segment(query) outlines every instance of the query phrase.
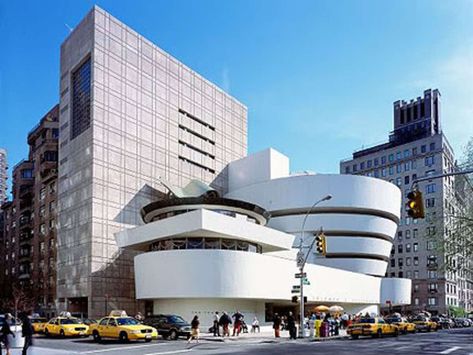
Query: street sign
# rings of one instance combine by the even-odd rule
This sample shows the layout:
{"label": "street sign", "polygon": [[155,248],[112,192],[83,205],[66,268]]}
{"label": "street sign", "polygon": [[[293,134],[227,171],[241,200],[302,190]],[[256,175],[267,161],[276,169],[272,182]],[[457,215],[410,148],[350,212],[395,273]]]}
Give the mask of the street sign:
{"label": "street sign", "polygon": [[300,293],[300,289],[293,289],[292,288],[291,293]]}
{"label": "street sign", "polygon": [[293,289],[300,289],[300,285],[293,285],[293,287],[292,285]]}
{"label": "street sign", "polygon": [[295,278],[305,278],[307,275],[305,272],[303,273],[297,273],[295,274]]}
{"label": "street sign", "polygon": [[306,285],[310,285],[310,281],[306,278],[303,279],[303,284]]}
{"label": "street sign", "polygon": [[390,300],[386,300],[386,304],[391,304],[391,301]]}

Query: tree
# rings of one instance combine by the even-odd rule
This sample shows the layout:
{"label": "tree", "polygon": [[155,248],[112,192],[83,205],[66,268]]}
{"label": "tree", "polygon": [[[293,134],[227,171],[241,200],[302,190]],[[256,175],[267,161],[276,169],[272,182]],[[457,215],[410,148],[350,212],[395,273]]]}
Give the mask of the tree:
{"label": "tree", "polygon": [[[473,174],[456,175],[453,179],[443,178],[438,180],[445,184],[451,184],[454,180],[453,194],[446,198],[443,206],[437,206],[436,211],[428,211],[426,214],[426,220],[429,224],[425,231],[424,236],[428,243],[432,243],[432,248],[436,251],[439,258],[438,262],[439,270],[446,273],[451,280],[453,276],[464,277],[473,273]],[[459,171],[465,171],[473,168],[473,136],[466,146],[463,156],[460,162],[455,168]]]}
{"label": "tree", "polygon": [[15,317],[18,317],[18,312],[33,309],[35,305],[35,300],[31,293],[30,289],[18,282],[11,282],[10,285],[9,294],[3,298],[2,302],[2,308],[9,311],[13,313]]}

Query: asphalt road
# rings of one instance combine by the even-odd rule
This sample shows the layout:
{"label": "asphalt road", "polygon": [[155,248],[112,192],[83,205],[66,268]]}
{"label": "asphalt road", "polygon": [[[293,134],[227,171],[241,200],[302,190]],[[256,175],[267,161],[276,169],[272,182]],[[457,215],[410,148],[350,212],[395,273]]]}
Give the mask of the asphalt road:
{"label": "asphalt road", "polygon": [[[70,355],[89,354],[106,355],[110,354],[129,355],[161,355],[184,354],[196,355],[213,354],[279,354],[283,355],[312,354],[316,353],[327,354],[433,354],[473,355],[473,328],[446,330],[433,333],[412,334],[400,336],[396,338],[386,338],[378,339],[364,338],[356,340],[346,339],[317,342],[302,340],[291,341],[284,338],[277,341],[272,338],[243,338],[236,340],[220,342],[202,340],[199,344],[187,345],[186,340],[172,341],[157,340],[150,343],[133,343],[123,344],[113,341],[106,341],[100,344],[96,344],[90,339],[53,339],[39,338],[35,339],[35,345],[30,354],[35,355]],[[20,354],[20,350],[13,350],[12,355]]]}

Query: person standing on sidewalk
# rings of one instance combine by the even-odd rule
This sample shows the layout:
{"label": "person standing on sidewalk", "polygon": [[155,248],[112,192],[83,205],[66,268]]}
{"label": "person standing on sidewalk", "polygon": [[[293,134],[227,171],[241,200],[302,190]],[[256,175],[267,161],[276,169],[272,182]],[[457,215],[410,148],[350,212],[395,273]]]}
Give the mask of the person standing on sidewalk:
{"label": "person standing on sidewalk", "polygon": [[296,339],[297,337],[297,328],[295,323],[295,319],[292,313],[293,312],[289,312],[289,316],[287,318],[287,322],[290,338],[291,339]]}
{"label": "person standing on sidewalk", "polygon": [[231,320],[228,314],[224,311],[221,317],[219,322],[223,329],[223,337],[228,336],[230,336],[229,327],[230,322],[231,324]]}
{"label": "person standing on sidewalk", "polygon": [[220,337],[219,323],[220,319],[219,313],[220,312],[216,311],[214,316],[213,327],[213,334],[214,338],[216,336]]}
{"label": "person standing on sidewalk", "polygon": [[244,318],[243,314],[242,314],[237,310],[235,314],[234,313],[232,317],[234,320],[234,325],[233,332],[233,336],[235,336],[235,333],[238,337],[241,331],[242,321],[243,317]]}
{"label": "person standing on sidewalk", "polygon": [[281,318],[278,314],[279,313],[275,313],[274,315],[273,324],[274,333],[276,338],[279,338],[280,336]]}
{"label": "person standing on sidewalk", "polygon": [[200,332],[199,328],[200,322],[197,315],[195,315],[191,323],[191,335],[188,340],[188,345],[194,338],[196,341],[196,343],[199,343],[199,338]]}
{"label": "person standing on sidewalk", "polygon": [[27,349],[33,345],[33,333],[34,333],[30,318],[32,314],[32,310],[30,310],[22,314],[22,335],[25,339],[24,346],[22,351],[22,355],[27,355]]}
{"label": "person standing on sidewalk", "polygon": [[[11,355],[10,348],[10,344],[8,336],[11,335],[15,338],[15,334],[11,331],[10,324],[12,317],[10,313],[7,313],[5,316],[4,323],[1,329],[0,334],[0,339],[3,343],[5,347],[6,351],[6,355]],[[0,355],[1,353],[1,343],[0,345]]]}

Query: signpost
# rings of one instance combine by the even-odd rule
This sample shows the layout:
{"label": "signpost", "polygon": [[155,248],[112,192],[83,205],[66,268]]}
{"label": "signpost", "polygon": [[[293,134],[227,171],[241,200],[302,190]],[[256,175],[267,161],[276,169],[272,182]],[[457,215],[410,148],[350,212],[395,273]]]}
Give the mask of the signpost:
{"label": "signpost", "polygon": [[296,279],[301,278],[306,278],[307,274],[304,272],[302,273],[296,273],[295,276]]}

